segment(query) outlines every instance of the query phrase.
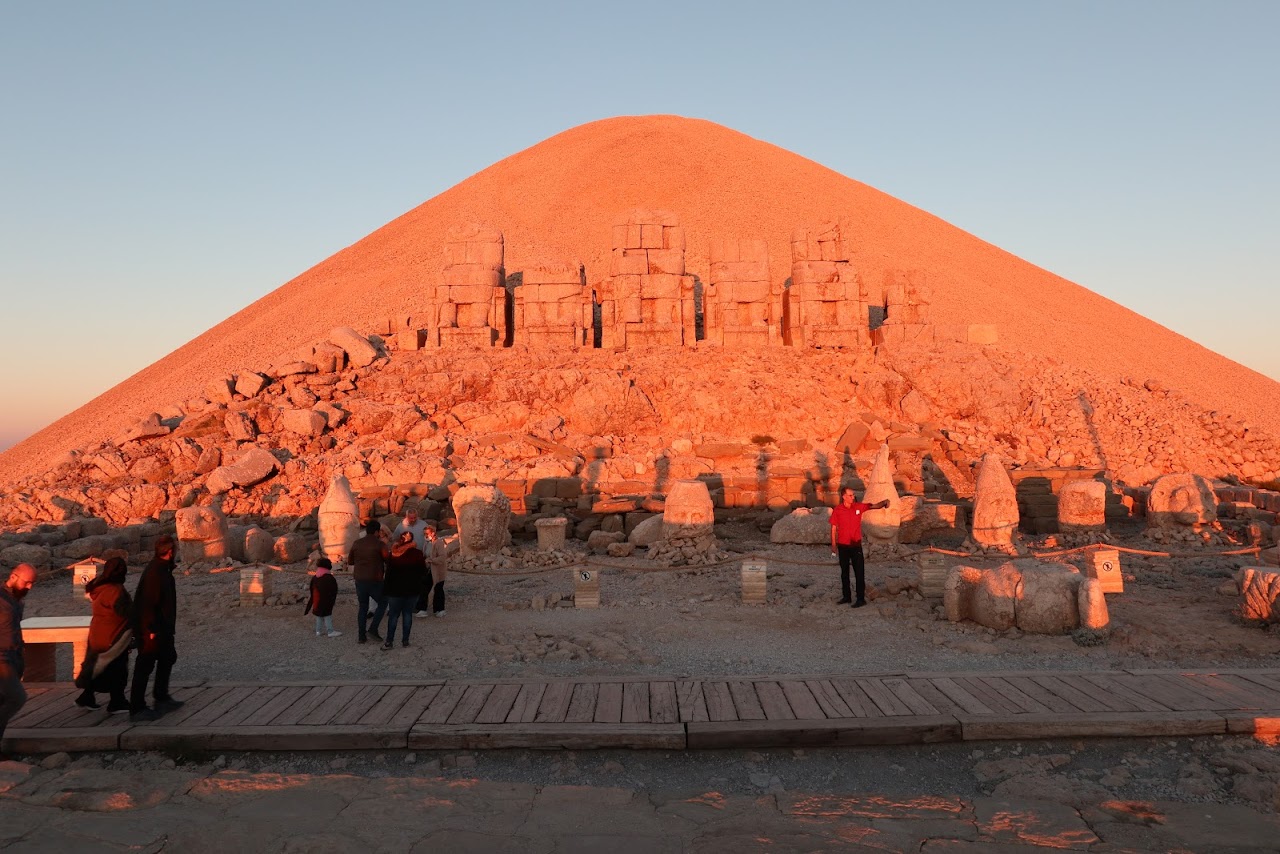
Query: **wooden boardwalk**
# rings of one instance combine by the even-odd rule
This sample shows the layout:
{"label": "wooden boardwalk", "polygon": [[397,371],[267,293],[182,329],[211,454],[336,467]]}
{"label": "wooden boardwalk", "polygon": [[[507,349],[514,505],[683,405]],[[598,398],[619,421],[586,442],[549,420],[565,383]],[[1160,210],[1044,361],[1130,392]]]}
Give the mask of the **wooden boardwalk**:
{"label": "wooden boardwalk", "polygon": [[75,706],[76,690],[68,684],[28,685],[30,700],[10,725],[1,749],[13,752],[108,750],[304,750],[327,749],[629,748],[684,749],[778,746],[829,746],[1094,736],[1170,736],[1233,733],[1280,736],[1280,669],[1228,669],[1215,671],[1173,670],[893,673],[703,679],[636,677],[527,680],[462,680],[275,683],[187,682],[174,692],[186,705],[154,722],[130,724],[128,717]]}

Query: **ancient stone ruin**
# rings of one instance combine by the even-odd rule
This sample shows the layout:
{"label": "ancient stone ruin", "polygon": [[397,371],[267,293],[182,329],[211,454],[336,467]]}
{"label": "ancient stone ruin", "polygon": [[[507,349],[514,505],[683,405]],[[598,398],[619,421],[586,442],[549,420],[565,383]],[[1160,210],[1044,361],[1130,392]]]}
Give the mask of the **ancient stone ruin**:
{"label": "ancient stone ruin", "polygon": [[594,346],[594,327],[590,292],[587,288],[583,266],[577,261],[558,262],[524,266],[521,283],[513,292],[513,334],[516,345],[557,348],[563,350]]}
{"label": "ancient stone ruin", "polygon": [[613,248],[609,275],[596,288],[601,317],[601,346],[608,349],[626,349],[639,346],[675,347],[694,344],[696,337],[694,277],[685,273],[685,234],[675,215],[667,212],[636,209],[613,228]]}
{"label": "ancient stone ruin", "polygon": [[428,329],[428,344],[440,347],[470,346],[485,347],[503,346],[505,339],[506,290],[502,232],[494,228],[472,223],[451,230],[445,249],[446,264],[435,292]]}
{"label": "ancient stone ruin", "polygon": [[1109,618],[1100,583],[1097,579],[1086,578],[1073,567],[1030,560],[1007,562],[992,570],[956,565],[948,571],[944,592],[944,605],[947,618],[954,623],[967,620],[1001,631],[1016,627],[1022,631],[1043,634],[1061,634],[1079,628],[1102,630],[1108,626]]}
{"label": "ancient stone ruin", "polygon": [[853,229],[848,220],[828,223],[813,229],[797,228],[792,236],[792,277],[783,299],[783,340],[791,346],[861,348],[870,343],[870,307],[862,292],[862,281],[853,262]]}
{"label": "ancient stone ruin", "polygon": [[710,246],[710,279],[703,292],[705,340],[711,343],[731,347],[769,346],[781,344],[782,288],[770,280],[768,243],[758,239],[712,239]]}

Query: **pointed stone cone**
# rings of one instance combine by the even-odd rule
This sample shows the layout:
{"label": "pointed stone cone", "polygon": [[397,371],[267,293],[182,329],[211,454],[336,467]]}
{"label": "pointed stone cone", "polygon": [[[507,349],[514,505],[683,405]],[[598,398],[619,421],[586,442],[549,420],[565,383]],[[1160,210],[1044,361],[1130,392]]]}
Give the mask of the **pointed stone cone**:
{"label": "pointed stone cone", "polygon": [[344,563],[359,530],[359,507],[345,476],[339,475],[332,478],[330,486],[320,505],[317,516],[321,551],[336,565]]}
{"label": "pointed stone cone", "polygon": [[976,480],[972,535],[974,542],[985,547],[1010,547],[1020,520],[1016,492],[1000,457],[995,454],[986,454],[981,462]]}
{"label": "pointed stone cone", "polygon": [[902,508],[893,480],[893,470],[888,445],[883,444],[877,454],[867,484],[862,501],[868,504],[875,504],[887,499],[890,505],[887,509],[866,511],[863,518],[863,533],[868,540],[883,542],[897,542],[901,521]]}

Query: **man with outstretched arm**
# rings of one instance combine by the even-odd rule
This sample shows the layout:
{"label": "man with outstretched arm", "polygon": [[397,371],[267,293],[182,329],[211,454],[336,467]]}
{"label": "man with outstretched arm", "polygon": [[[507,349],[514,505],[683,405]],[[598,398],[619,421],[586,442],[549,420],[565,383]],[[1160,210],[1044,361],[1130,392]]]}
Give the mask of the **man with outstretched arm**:
{"label": "man with outstretched arm", "polygon": [[[865,561],[862,546],[862,514],[869,510],[886,509],[890,502],[886,499],[874,504],[868,504],[856,501],[853,487],[842,487],[839,502],[833,510],[830,518],[832,555],[838,557],[841,573],[842,597],[837,604],[851,604],[854,609],[866,605],[865,594]],[[856,581],[856,598],[851,599],[850,582],[850,569],[852,565]]]}

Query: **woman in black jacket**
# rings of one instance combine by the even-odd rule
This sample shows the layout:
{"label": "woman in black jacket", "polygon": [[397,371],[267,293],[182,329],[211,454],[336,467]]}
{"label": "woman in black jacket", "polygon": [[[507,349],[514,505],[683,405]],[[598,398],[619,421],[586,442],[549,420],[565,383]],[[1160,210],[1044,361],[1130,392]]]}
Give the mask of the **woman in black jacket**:
{"label": "woman in black jacket", "polygon": [[387,650],[392,649],[397,623],[403,617],[401,645],[407,648],[412,625],[414,609],[427,574],[426,562],[423,552],[415,546],[413,532],[404,531],[392,549],[386,567],[383,589],[388,609],[388,628],[385,641],[381,648]]}

